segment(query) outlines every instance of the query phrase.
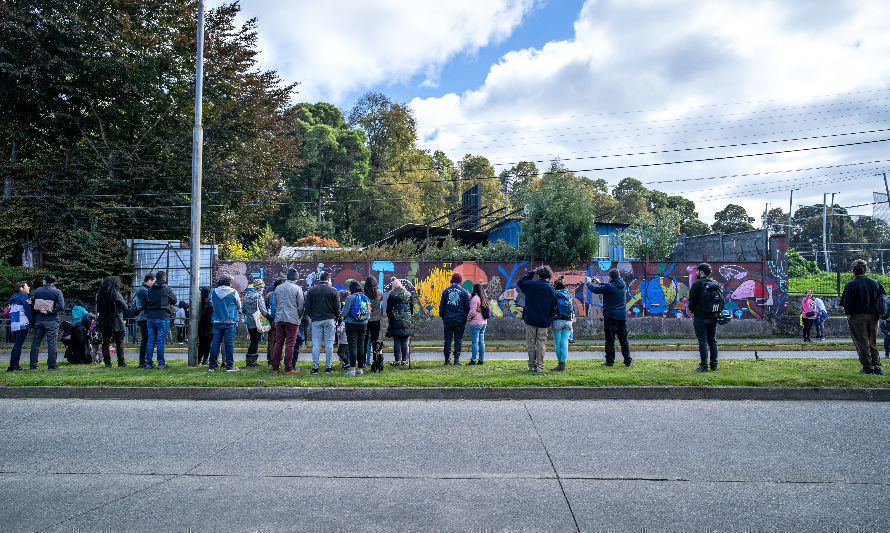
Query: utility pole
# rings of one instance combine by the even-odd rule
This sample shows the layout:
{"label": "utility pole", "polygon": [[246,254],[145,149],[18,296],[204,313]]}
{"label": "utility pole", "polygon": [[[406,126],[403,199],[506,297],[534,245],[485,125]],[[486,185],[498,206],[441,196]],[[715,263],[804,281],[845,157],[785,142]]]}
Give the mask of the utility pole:
{"label": "utility pole", "polygon": [[[829,247],[832,241],[833,219],[833,214],[835,202],[835,195],[840,193],[831,193],[831,211],[829,219],[828,231],[827,238],[829,245]],[[826,271],[830,273],[830,264],[828,264]]]}
{"label": "utility pole", "polygon": [[787,238],[787,242],[790,243],[792,239],[792,221],[793,199],[793,193],[795,189],[791,189],[790,192],[789,202],[788,225]]}
{"label": "utility pole", "polygon": [[826,272],[828,270],[827,236],[827,193],[823,193],[823,255]]}
{"label": "utility pole", "polygon": [[890,188],[888,188],[888,183],[887,179],[886,172],[882,173],[885,185],[885,189],[887,196],[888,209],[890,209]]}
{"label": "utility pole", "polygon": [[196,366],[198,359],[198,333],[200,298],[199,291],[201,264],[201,213],[203,142],[202,112],[203,67],[204,22],[204,0],[198,0],[197,27],[197,47],[196,70],[195,103],[195,122],[193,130],[193,147],[191,193],[191,225],[190,248],[190,298],[188,366]]}
{"label": "utility pole", "polygon": [[765,206],[763,218],[762,232],[763,234],[763,261],[767,261],[766,260],[768,253],[767,247],[769,242],[768,231],[769,226],[767,220],[768,217],[769,203],[766,203]]}

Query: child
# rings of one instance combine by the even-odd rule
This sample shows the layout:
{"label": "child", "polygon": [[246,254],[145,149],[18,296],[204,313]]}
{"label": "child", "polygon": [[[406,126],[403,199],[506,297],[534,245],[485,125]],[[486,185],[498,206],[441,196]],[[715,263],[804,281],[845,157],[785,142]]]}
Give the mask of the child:
{"label": "child", "polygon": [[[348,342],[345,330],[345,322],[338,316],[338,323],[337,323],[335,343],[338,344],[338,350],[337,354],[341,365],[341,369],[348,369],[350,365],[349,360],[349,353]],[[344,290],[340,290],[338,293],[340,301],[341,311],[349,293]]]}
{"label": "child", "polygon": [[817,340],[824,341],[824,324],[825,320],[829,315],[826,307],[823,301],[819,298],[814,298],[814,302],[816,307],[816,312],[815,323]]}
{"label": "child", "polygon": [[880,330],[883,335],[884,343],[885,358],[890,358],[890,320],[881,320],[879,323]]}

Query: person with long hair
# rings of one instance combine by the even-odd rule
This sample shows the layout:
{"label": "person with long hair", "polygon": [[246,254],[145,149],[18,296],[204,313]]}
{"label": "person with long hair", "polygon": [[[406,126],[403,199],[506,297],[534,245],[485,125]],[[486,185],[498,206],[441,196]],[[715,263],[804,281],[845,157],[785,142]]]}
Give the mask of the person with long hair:
{"label": "person with long hair", "polygon": [[117,362],[118,367],[126,367],[124,352],[124,340],[125,332],[124,311],[129,307],[120,292],[121,284],[120,278],[116,276],[108,276],[103,281],[96,298],[96,306],[98,317],[98,323],[102,338],[102,348],[103,360],[106,368],[111,368],[110,349],[111,342],[114,341],[116,350]]}
{"label": "person with long hair", "polygon": [[490,305],[481,283],[475,283],[473,286],[470,301],[470,310],[468,316],[469,331],[472,345],[472,353],[469,365],[480,365],[484,364],[485,349],[485,332],[487,325],[487,320],[486,315],[490,316]]}
{"label": "person with long hair", "polygon": [[346,299],[340,315],[345,324],[345,332],[348,344],[349,359],[348,376],[362,375],[366,360],[365,355],[365,338],[368,320],[370,316],[370,301],[364,293],[361,285],[357,280],[352,280],[349,285],[350,294]]}
{"label": "person with long hair", "polygon": [[383,294],[378,287],[378,280],[374,275],[368,275],[365,280],[363,291],[370,301],[371,309],[371,314],[367,326],[366,340],[364,349],[366,362],[372,361],[371,356],[373,342],[378,341],[380,336],[380,325],[383,314],[382,304]]}
{"label": "person with long hair", "polygon": [[568,351],[569,338],[573,330],[574,310],[574,298],[571,293],[566,287],[563,275],[559,276],[554,283],[553,287],[556,292],[556,300],[557,304],[554,308],[554,314],[551,327],[553,334],[555,349],[558,365],[550,370],[559,372],[565,371]]}
{"label": "person with long hair", "polygon": [[200,287],[201,300],[199,304],[198,341],[198,347],[199,365],[203,365],[208,364],[211,344],[213,335],[212,306],[210,296],[210,287]]}
{"label": "person with long hair", "polygon": [[803,342],[811,342],[811,330],[818,311],[815,304],[813,294],[811,290],[807,290],[802,303],[801,319],[803,326]]}

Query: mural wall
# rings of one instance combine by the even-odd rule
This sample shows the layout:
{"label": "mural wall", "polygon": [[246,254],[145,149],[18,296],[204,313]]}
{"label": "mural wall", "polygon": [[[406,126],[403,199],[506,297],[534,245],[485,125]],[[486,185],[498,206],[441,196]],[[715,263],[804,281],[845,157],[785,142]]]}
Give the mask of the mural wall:
{"label": "mural wall", "polygon": [[[381,261],[359,262],[285,262],[217,261],[213,268],[213,279],[224,273],[232,275],[236,290],[243,291],[253,279],[262,278],[268,287],[277,279],[283,278],[290,265],[300,272],[300,284],[305,290],[316,283],[320,272],[330,272],[335,287],[345,290],[352,279],[363,281],[369,274],[377,277],[379,289],[389,291],[392,276],[397,276],[429,315],[438,316],[439,299],[453,272],[462,273],[464,286],[469,292],[476,281],[482,283],[491,304],[493,316],[522,318],[522,308],[516,305],[518,281],[527,271],[541,266],[542,262],[483,263],[403,262]],[[609,268],[618,268],[628,288],[627,309],[629,318],[652,316],[692,318],[688,308],[688,291],[693,281],[697,262],[626,262],[598,261],[568,269],[552,266],[555,276],[562,275],[575,297],[576,315],[581,316],[602,317],[601,297],[582,287],[585,275],[600,281],[607,281]],[[723,284],[728,307],[738,319],[752,319],[784,314],[788,308],[786,250],[776,250],[773,258],[765,262],[710,262],[714,270],[712,277]]]}

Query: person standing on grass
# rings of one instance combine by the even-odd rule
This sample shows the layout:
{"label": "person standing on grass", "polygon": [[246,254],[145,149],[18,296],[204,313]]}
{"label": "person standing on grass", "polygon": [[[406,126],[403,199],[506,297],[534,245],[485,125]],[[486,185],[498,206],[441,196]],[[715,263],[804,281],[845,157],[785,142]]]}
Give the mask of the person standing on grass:
{"label": "person standing on grass", "polygon": [[177,298],[167,283],[167,273],[163,271],[157,271],[155,282],[150,288],[146,300],[145,315],[147,319],[148,337],[145,368],[150,369],[154,368],[152,360],[155,347],[157,345],[157,353],[158,369],[167,369],[164,355],[164,351],[169,331],[171,319],[174,315],[174,307],[177,302]]}
{"label": "person standing on grass", "polygon": [[451,285],[442,292],[439,308],[439,315],[442,319],[444,328],[444,365],[451,365],[452,345],[453,340],[453,353],[454,365],[460,365],[459,361],[462,347],[462,339],[467,322],[467,317],[469,313],[470,303],[469,293],[461,286],[463,279],[460,273],[454,272],[451,278]]}
{"label": "person standing on grass", "polygon": [[724,300],[722,286],[710,277],[712,270],[708,263],[700,263],[696,270],[696,280],[690,288],[688,302],[689,309],[694,315],[693,324],[699,346],[700,358],[699,372],[707,372],[709,368],[708,350],[710,352],[710,371],[716,371],[718,363],[718,350],[716,338],[716,320],[723,308]]}
{"label": "person standing on grass", "polygon": [[177,306],[174,318],[174,324],[176,328],[176,342],[179,344],[183,344],[186,339],[186,313],[184,305],[184,302],[180,301]]}
{"label": "person standing on grass", "polygon": [[[138,368],[145,368],[146,350],[148,337],[147,322],[145,311],[146,298],[149,290],[155,281],[155,274],[149,273],[145,275],[143,284],[134,292],[133,305],[130,312],[135,316],[136,323],[139,330],[140,345],[139,350],[139,361]],[[137,313],[135,309],[142,309]]]}
{"label": "person standing on grass", "polygon": [[[531,372],[543,372],[543,365],[545,354],[545,345],[548,333],[552,323],[552,310],[556,297],[555,289],[549,283],[553,272],[546,266],[542,266],[535,271],[529,271],[516,283],[525,296],[525,305],[523,309],[523,320],[526,325],[526,335],[528,355],[528,367]],[[536,272],[538,276],[538,280],[532,280]]]}
{"label": "person standing on grass", "polygon": [[490,315],[490,305],[481,283],[474,284],[470,300],[470,310],[468,316],[469,329],[472,346],[472,350],[471,359],[468,365],[483,365],[485,354],[485,333],[487,325],[487,320]]}
{"label": "person standing on grass", "polygon": [[263,296],[263,291],[266,285],[260,278],[247,287],[247,292],[244,298],[242,306],[242,311],[249,335],[250,343],[246,356],[246,364],[249,368],[257,366],[259,344],[262,336],[261,328],[262,324],[256,322],[255,314],[258,312],[263,317],[271,320],[271,316],[266,307]]}
{"label": "person standing on grass", "polygon": [[409,322],[414,312],[414,300],[410,293],[405,289],[397,278],[393,275],[391,283],[391,290],[387,297],[386,310],[388,321],[387,337],[393,338],[394,366],[407,366],[409,354],[409,343],[412,332]]}
{"label": "person standing on grass", "polygon": [[47,341],[47,350],[48,354],[47,365],[48,370],[58,370],[57,361],[57,350],[59,323],[59,311],[65,307],[65,301],[62,292],[54,285],[57,280],[54,274],[46,274],[41,287],[36,290],[32,299],[32,306],[34,313],[33,328],[34,332],[30,352],[30,370],[38,370],[38,360],[39,352],[44,336]]}
{"label": "person standing on grass", "polygon": [[9,323],[13,338],[13,347],[10,354],[10,362],[7,372],[19,371],[23,370],[20,364],[21,351],[34,318],[33,311],[29,294],[30,289],[26,281],[20,281],[15,284],[14,288],[15,292],[10,299],[9,304]]}
{"label": "person standing on grass", "polygon": [[825,321],[829,315],[826,307],[822,299],[818,298],[812,299],[816,309],[816,315],[814,320],[814,324],[816,331],[816,339],[820,341],[825,341],[824,330]]}
{"label": "person standing on grass", "polygon": [[572,294],[566,287],[563,276],[559,276],[556,280],[553,285],[556,295],[556,300],[551,327],[552,328],[556,354],[558,362],[557,366],[552,369],[552,371],[565,371],[568,354],[568,347],[571,334],[573,329],[574,313],[574,299]]}
{"label": "person standing on grass", "polygon": [[626,368],[633,365],[629,347],[627,325],[627,310],[626,306],[627,300],[626,286],[620,275],[620,271],[613,267],[609,272],[610,281],[600,284],[593,284],[588,276],[586,280],[586,286],[591,292],[602,295],[602,306],[604,321],[605,347],[605,361],[602,365],[610,367],[614,365],[615,357],[615,337],[617,336]]}
{"label": "person standing on grass", "polygon": [[282,279],[278,279],[273,284],[271,289],[267,289],[265,300],[266,306],[270,316],[271,328],[266,334],[267,346],[266,350],[267,354],[267,364],[270,368],[272,366],[273,356],[277,339],[276,336],[274,298],[274,291],[286,280]]}
{"label": "person standing on grass", "polygon": [[349,359],[349,370],[347,374],[351,376],[362,375],[366,360],[365,352],[367,324],[371,314],[371,301],[363,292],[362,285],[358,281],[352,280],[349,286],[350,294],[346,299],[340,316],[345,323],[345,333],[348,341]]}
{"label": "person standing on grass", "polygon": [[222,275],[218,280],[218,285],[211,293],[212,316],[213,326],[213,338],[210,350],[209,372],[214,372],[217,366],[220,344],[224,344],[224,365],[227,372],[237,371],[240,369],[234,365],[234,340],[239,319],[239,311],[241,307],[241,301],[237,290],[231,287],[232,279],[229,275]]}
{"label": "person standing on grass", "polygon": [[332,372],[333,349],[337,319],[340,315],[340,302],[337,289],[330,285],[330,272],[324,271],[318,277],[319,282],[310,289],[307,294],[304,313],[310,317],[311,321],[313,366],[311,374],[317,374],[322,343],[324,343],[326,360],[326,367],[325,372]]}
{"label": "person standing on grass", "polygon": [[367,332],[364,350],[366,365],[371,361],[373,342],[378,341],[380,337],[380,331],[381,321],[383,314],[382,305],[383,295],[378,286],[378,279],[371,275],[366,277],[363,289],[364,294],[368,297],[371,307],[371,314],[367,326]]}
{"label": "person standing on grass", "polygon": [[808,289],[802,302],[801,318],[803,325],[803,342],[811,342],[811,333],[812,327],[817,315],[818,311],[814,302],[812,291]]}
{"label": "person standing on grass", "polygon": [[859,372],[865,374],[872,374],[883,375],[876,345],[876,335],[878,320],[877,308],[879,299],[885,295],[885,290],[881,284],[867,275],[868,266],[865,260],[857,259],[852,264],[854,279],[846,283],[839,303],[845,310],[847,316],[851,336],[856,348],[862,368]]}
{"label": "person standing on grass", "polygon": [[200,287],[201,299],[199,303],[198,328],[198,365],[204,365],[209,363],[210,349],[213,337],[212,304],[210,295],[211,291],[210,287]]}
{"label": "person standing on grass", "polygon": [[284,359],[284,374],[295,374],[299,372],[299,368],[294,368],[293,359],[293,354],[304,303],[304,296],[302,290],[297,284],[298,274],[295,268],[289,267],[286,276],[287,280],[279,285],[274,292],[275,326],[275,348],[272,361],[272,372],[281,372],[282,355]]}
{"label": "person standing on grass", "polygon": [[884,346],[885,358],[890,358],[890,319],[889,319],[879,321],[879,327],[883,337]]}
{"label": "person standing on grass", "polygon": [[117,367],[126,367],[124,351],[124,340],[125,332],[124,311],[128,309],[126,302],[120,292],[121,280],[116,276],[108,276],[103,281],[96,298],[96,307],[102,339],[102,347],[103,361],[106,368],[111,368],[110,347],[113,340],[116,347]]}

